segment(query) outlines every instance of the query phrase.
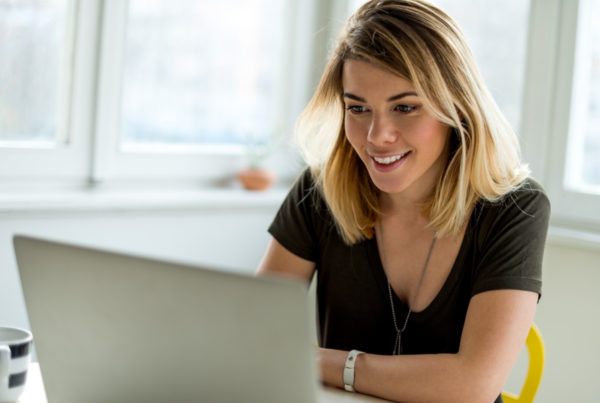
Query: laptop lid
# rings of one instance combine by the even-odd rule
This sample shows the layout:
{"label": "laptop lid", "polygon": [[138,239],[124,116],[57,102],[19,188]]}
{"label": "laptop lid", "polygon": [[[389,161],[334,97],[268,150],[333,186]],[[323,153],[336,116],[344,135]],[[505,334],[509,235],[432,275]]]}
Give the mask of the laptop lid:
{"label": "laptop lid", "polygon": [[25,301],[49,403],[119,402],[315,402],[317,381],[307,308],[306,286],[287,279],[246,276],[208,268],[168,262],[23,236],[14,236],[14,245]]}

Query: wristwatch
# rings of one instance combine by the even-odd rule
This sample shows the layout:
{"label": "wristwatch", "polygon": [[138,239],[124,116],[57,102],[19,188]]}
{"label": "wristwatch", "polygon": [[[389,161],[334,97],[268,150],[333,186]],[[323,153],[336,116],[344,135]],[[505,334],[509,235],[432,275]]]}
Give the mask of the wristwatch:
{"label": "wristwatch", "polygon": [[348,354],[345,364],[343,374],[343,380],[344,386],[346,391],[351,392],[355,392],[354,383],[355,374],[354,373],[355,362],[358,355],[363,354],[363,352],[358,350],[351,350]]}

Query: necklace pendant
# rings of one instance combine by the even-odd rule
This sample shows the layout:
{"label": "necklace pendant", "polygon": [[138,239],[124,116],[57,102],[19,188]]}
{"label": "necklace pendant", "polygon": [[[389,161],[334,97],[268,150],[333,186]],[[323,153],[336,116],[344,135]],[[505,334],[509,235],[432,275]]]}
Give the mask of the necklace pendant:
{"label": "necklace pendant", "polygon": [[401,345],[402,338],[401,336],[402,332],[397,330],[394,346],[392,355],[400,355],[402,351],[402,343]]}

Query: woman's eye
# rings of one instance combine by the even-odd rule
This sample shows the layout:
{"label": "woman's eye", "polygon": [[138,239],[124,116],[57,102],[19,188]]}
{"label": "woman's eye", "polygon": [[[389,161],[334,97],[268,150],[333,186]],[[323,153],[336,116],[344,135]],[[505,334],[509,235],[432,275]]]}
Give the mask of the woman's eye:
{"label": "woman's eye", "polygon": [[367,111],[367,109],[365,106],[355,105],[351,105],[346,107],[346,110],[349,111],[354,114],[359,114]]}
{"label": "woman's eye", "polygon": [[404,113],[408,113],[412,112],[417,109],[417,106],[411,105],[397,105],[395,109],[400,112]]}

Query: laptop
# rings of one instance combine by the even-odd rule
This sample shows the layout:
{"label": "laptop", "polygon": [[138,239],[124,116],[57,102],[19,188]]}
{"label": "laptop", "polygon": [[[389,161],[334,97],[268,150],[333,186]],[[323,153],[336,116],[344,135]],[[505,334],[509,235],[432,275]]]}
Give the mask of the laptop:
{"label": "laptop", "polygon": [[318,386],[309,318],[306,286],[288,279],[246,276],[213,268],[175,263],[18,235],[14,239],[15,252],[35,347],[49,403],[176,402],[272,402],[307,403],[316,401]]}

